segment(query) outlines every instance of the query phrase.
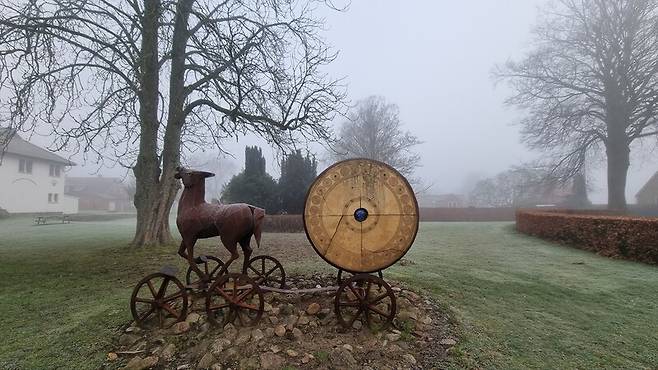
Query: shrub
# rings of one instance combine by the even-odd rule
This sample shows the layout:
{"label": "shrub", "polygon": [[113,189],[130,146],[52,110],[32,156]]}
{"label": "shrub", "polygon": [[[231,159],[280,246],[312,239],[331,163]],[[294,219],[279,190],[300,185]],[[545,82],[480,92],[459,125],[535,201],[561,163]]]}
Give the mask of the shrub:
{"label": "shrub", "polygon": [[592,251],[603,256],[633,260],[653,264],[658,264],[658,218],[638,217],[626,216],[607,211],[592,211],[582,212],[567,210],[519,210],[516,214],[516,227],[519,232],[571,245],[581,249]]}
{"label": "shrub", "polygon": [[282,233],[295,233],[304,232],[303,220],[301,215],[266,215],[263,227],[263,232]]}

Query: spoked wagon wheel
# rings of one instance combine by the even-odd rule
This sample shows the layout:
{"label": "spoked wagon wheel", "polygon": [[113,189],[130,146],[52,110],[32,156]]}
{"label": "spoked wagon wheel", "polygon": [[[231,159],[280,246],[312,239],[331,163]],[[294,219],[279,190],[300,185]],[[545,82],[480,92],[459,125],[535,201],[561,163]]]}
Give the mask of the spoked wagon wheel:
{"label": "spoked wagon wheel", "polygon": [[[195,259],[195,262],[201,271],[208,275],[211,282],[217,278],[216,274],[220,271],[224,264],[220,259],[214,256],[208,255],[200,256]],[[193,270],[191,266],[188,266],[186,277],[186,284],[189,286],[193,286],[197,288],[201,288],[201,277]]]}
{"label": "spoked wagon wheel", "polygon": [[258,285],[272,287],[281,289],[285,287],[285,271],[281,263],[273,257],[264,255],[252,258],[249,262],[247,272],[254,277],[253,278]]}
{"label": "spoked wagon wheel", "polygon": [[[341,269],[338,269],[337,278],[336,280],[338,285],[340,286],[343,282],[343,274],[349,274],[354,275]],[[383,273],[380,269],[378,272],[377,270],[377,276],[381,279],[383,280]]]}
{"label": "spoked wagon wheel", "polygon": [[359,274],[351,277],[343,282],[336,293],[335,302],[335,313],[340,324],[347,328],[351,328],[357,320],[364,325],[368,326],[371,330],[376,331],[383,329],[391,324],[396,313],[396,298],[390,286],[382,279],[373,275],[367,274]]}
{"label": "spoked wagon wheel", "polygon": [[214,324],[224,325],[230,322],[234,322],[236,318],[242,326],[251,326],[257,324],[263,314],[264,304],[263,294],[258,285],[254,280],[243,274],[231,273],[220,276],[213,284],[208,291],[206,298],[206,310],[209,321]]}
{"label": "spoked wagon wheel", "polygon": [[151,274],[143,278],[136,286],[133,291],[131,298],[131,309],[132,315],[137,325],[144,328],[152,327],[156,326],[161,328],[168,327],[186,318],[188,303],[188,298],[186,290],[182,283],[176,277],[160,272]]}

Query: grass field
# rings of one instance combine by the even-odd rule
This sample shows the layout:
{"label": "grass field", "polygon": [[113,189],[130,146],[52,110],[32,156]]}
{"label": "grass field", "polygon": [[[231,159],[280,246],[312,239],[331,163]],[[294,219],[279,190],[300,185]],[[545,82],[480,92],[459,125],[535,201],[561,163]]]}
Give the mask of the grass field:
{"label": "grass field", "polygon": [[[416,263],[410,266],[396,266],[386,271],[385,276],[405,281],[428,291],[449,308],[458,324],[461,339],[454,356],[454,367],[515,369],[530,368],[583,369],[596,368],[625,369],[658,368],[658,268],[631,262],[610,260],[578,250],[559,246],[514,233],[511,223],[436,223],[422,225],[415,245],[406,257]],[[3,337],[0,341],[0,369],[98,368],[119,328],[130,320],[128,301],[131,289],[139,278],[165,264],[183,265],[172,247],[136,251],[127,247],[135,220],[128,219],[99,222],[78,222],[67,225],[32,226],[28,218],[0,219],[0,313]],[[330,268],[312,253],[303,234],[265,234],[261,253],[271,253],[282,259],[288,271],[306,271]],[[210,251],[211,243],[204,243],[202,249]]]}

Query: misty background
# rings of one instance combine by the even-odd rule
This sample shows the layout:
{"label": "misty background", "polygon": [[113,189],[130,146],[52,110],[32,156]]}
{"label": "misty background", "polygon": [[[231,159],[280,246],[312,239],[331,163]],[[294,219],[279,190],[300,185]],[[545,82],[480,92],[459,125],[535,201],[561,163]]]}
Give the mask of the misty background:
{"label": "misty background", "polygon": [[[326,20],[326,39],[339,53],[338,59],[329,65],[327,72],[334,77],[343,77],[351,103],[370,95],[382,95],[388,102],[399,105],[402,126],[424,142],[414,149],[421,155],[421,166],[414,175],[430,186],[429,193],[468,193],[475,182],[539,157],[540,153],[530,151],[520,143],[518,122],[523,113],[503,104],[510,91],[504,84],[495,85],[490,73],[494,66],[522,56],[530,44],[532,27],[537,21],[538,7],[544,6],[550,0],[473,0],[466,2],[417,1],[413,3],[362,0],[352,2],[345,13],[320,9]],[[278,178],[280,156],[263,140],[252,135],[223,142],[223,149],[234,157],[227,157],[226,173],[217,174],[227,181],[243,167],[245,145],[258,145],[263,148],[268,172]],[[658,168],[655,145],[644,147],[640,156],[632,157],[626,192],[629,203],[635,203],[635,194]],[[76,164],[68,173],[69,177],[96,175],[125,177],[128,171],[122,167],[102,168],[78,155],[69,154]],[[595,203],[606,203],[605,161],[588,166],[587,173],[590,188],[589,199]],[[326,149],[317,144],[306,149],[318,156],[320,171],[328,165]],[[186,153],[187,158],[217,156],[216,148],[208,148],[207,152]],[[36,144],[47,146],[50,142],[48,138],[34,136],[29,139]],[[331,125],[336,132],[344,119],[339,117]]]}

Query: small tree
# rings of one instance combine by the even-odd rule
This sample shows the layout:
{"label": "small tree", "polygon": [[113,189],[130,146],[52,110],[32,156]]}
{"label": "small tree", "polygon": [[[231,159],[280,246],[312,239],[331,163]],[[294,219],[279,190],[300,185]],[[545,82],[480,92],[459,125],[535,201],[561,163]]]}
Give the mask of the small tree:
{"label": "small tree", "polygon": [[260,207],[265,208],[268,213],[272,214],[280,211],[276,181],[265,170],[266,162],[259,147],[245,147],[245,169],[240,173],[232,177],[224,189],[221,200],[225,203],[248,203]]}
{"label": "small tree", "polygon": [[305,198],[305,194],[317,175],[317,163],[315,158],[309,155],[303,156],[301,150],[297,150],[283,158],[281,165],[281,176],[279,180],[279,191],[282,211],[292,214],[299,214],[303,212]]}
{"label": "small tree", "polygon": [[377,160],[389,164],[405,176],[411,175],[420,164],[420,156],[412,151],[414,147],[422,143],[418,138],[407,131],[402,131],[402,123],[399,118],[399,109],[396,104],[387,103],[382,96],[371,96],[357,102],[355,110],[349,114],[349,120],[343,123],[340,132],[332,157],[337,160],[352,158],[367,158]]}

